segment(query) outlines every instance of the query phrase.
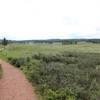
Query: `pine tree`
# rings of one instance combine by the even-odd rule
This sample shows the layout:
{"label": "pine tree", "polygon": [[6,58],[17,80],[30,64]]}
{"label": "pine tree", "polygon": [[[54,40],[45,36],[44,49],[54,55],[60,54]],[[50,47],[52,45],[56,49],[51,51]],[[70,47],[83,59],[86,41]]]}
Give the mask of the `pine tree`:
{"label": "pine tree", "polygon": [[7,39],[5,37],[2,41],[2,45],[6,46],[8,43]]}

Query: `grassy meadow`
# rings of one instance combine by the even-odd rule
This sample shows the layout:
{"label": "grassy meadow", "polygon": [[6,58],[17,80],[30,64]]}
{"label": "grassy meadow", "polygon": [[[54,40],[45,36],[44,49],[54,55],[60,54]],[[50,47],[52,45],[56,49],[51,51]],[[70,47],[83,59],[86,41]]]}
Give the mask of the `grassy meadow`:
{"label": "grassy meadow", "polygon": [[[95,44],[89,43],[91,44],[86,44],[70,45],[54,44],[41,44],[43,45],[39,44],[32,44],[34,45],[30,44],[29,45],[27,44],[15,44],[7,45],[5,49],[4,51],[4,49],[0,51],[0,56],[1,58],[10,57],[17,57],[15,58],[22,57],[31,56],[32,54],[41,53],[48,54],[52,54],[64,52],[73,52],[88,53],[100,53],[100,46],[99,44]],[[3,47],[1,46],[0,46],[1,48]]]}
{"label": "grassy meadow", "polygon": [[1,58],[6,60],[13,65],[21,70],[26,76],[31,83],[32,83],[33,87],[36,87],[36,91],[42,98],[42,100],[99,100],[100,96],[100,46],[99,44],[95,44],[89,43],[91,44],[83,44],[71,45],[51,44],[11,44],[6,46],[5,49],[1,50],[0,52],[0,56]]}

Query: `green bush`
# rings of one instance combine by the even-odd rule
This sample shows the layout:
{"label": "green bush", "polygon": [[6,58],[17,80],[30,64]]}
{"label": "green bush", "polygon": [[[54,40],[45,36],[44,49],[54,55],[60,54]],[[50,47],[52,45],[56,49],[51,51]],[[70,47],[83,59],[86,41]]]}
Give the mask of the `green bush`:
{"label": "green bush", "polygon": [[54,91],[50,89],[48,90],[46,99],[49,100],[75,100],[76,98],[74,95],[74,94],[71,90],[67,88],[67,89],[58,90]]}
{"label": "green bush", "polygon": [[13,58],[9,57],[8,60],[11,64],[18,68],[19,68],[24,65],[28,63],[30,60],[30,58],[29,57],[25,58]]}

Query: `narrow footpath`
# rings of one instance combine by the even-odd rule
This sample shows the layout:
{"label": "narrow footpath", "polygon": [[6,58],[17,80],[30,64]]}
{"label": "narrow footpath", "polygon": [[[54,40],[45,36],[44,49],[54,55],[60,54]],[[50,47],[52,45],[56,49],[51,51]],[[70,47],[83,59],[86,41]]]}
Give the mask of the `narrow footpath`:
{"label": "narrow footpath", "polygon": [[2,65],[3,71],[3,76],[1,80],[0,78],[0,100],[37,100],[36,94],[34,92],[31,85],[25,77],[23,73],[19,70],[8,63],[2,60],[0,60],[0,64]]}

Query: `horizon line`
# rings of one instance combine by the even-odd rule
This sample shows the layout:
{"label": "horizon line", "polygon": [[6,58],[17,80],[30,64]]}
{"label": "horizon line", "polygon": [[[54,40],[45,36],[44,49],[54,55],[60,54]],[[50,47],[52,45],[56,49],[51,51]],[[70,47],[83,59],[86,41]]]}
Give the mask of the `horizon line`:
{"label": "horizon line", "polygon": [[83,39],[83,40],[94,39],[100,39],[100,38],[66,38],[67,39],[63,38],[54,38],[42,39],[8,39],[5,37],[1,39],[0,37],[0,40],[3,40],[5,38],[10,41],[32,41],[45,40],[74,40],[74,39],[78,40],[82,40]]}

